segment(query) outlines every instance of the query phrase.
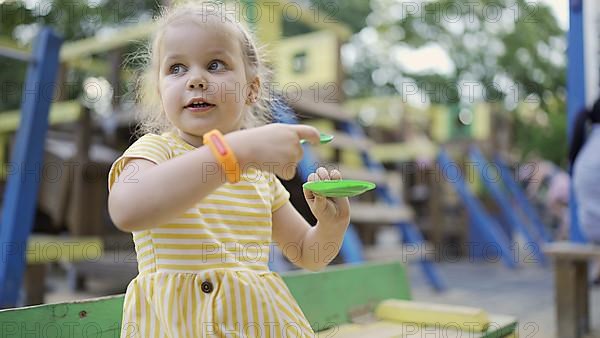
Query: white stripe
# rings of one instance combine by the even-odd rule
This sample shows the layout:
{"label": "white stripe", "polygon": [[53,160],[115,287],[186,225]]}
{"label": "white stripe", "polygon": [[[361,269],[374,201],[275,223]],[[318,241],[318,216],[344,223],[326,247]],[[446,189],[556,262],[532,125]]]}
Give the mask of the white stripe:
{"label": "white stripe", "polygon": [[[291,308],[287,301],[282,297],[277,294],[273,289],[272,284],[265,280],[263,285],[268,286],[266,290],[271,296],[275,301],[280,306],[288,310],[288,312],[292,314],[296,314],[295,310]],[[285,331],[285,323],[289,322],[294,324],[298,326],[301,330],[300,335],[302,331],[301,324],[296,322],[296,318],[290,318],[284,311],[279,311],[279,314],[283,317],[288,319],[284,321],[284,325],[281,329],[282,335]],[[284,334],[287,335],[287,332]],[[264,277],[267,278],[269,277]],[[272,283],[275,284],[277,283]]]}
{"label": "white stripe", "polygon": [[158,319],[156,318],[155,313],[156,309],[154,309],[154,305],[153,301],[155,297],[150,291],[152,284],[150,283],[154,283],[154,280],[150,279],[146,279],[147,293],[149,300],[150,308],[148,312],[148,314],[150,317],[150,324],[149,333],[153,335],[156,332],[155,323]]}
{"label": "white stripe", "polygon": [[[172,290],[173,288],[171,282],[171,278],[168,277],[170,276],[165,275],[163,280],[165,284],[166,291],[163,297],[163,302],[161,305],[162,309],[163,307],[162,315],[167,317],[168,318],[170,312],[172,312],[172,309],[170,309],[169,304],[170,295],[173,291]],[[168,320],[164,320],[168,326],[165,327],[166,333],[168,335],[173,335],[172,327],[172,323]]]}
{"label": "white stripe", "polygon": [[250,181],[241,181],[233,186],[231,185],[225,184],[219,187],[216,191],[222,191],[228,193],[251,193],[257,191],[266,193],[269,191],[269,187],[268,182],[264,182],[260,177],[257,180],[257,176],[260,176],[261,174],[256,175],[251,175],[251,177],[245,176]]}
{"label": "white stripe", "polygon": [[[219,197],[217,198],[225,198],[229,199],[233,202],[246,202],[250,201],[258,203],[270,203],[270,199],[269,196],[260,195],[253,191],[248,191],[248,192],[244,194],[239,194],[242,196],[228,196],[222,195],[217,192],[215,192],[209,196],[211,196],[211,198]],[[248,195],[257,196],[261,197],[260,198],[256,198],[250,199],[247,197]]]}
{"label": "white stripe", "polygon": [[147,311],[148,311],[146,304],[146,300],[145,293],[142,286],[138,283],[138,287],[137,290],[140,293],[137,298],[138,298],[137,302],[141,302],[140,307],[140,320],[137,325],[140,336],[141,337],[147,337],[146,316],[148,315]]}
{"label": "white stripe", "polygon": [[[220,319],[221,321],[224,317],[223,308],[225,301],[223,302],[218,302],[216,307],[217,309],[217,313],[216,318],[217,316],[218,320],[215,320],[215,316],[211,317],[212,323],[210,324],[219,325]],[[218,279],[216,277],[214,270],[210,270],[209,272],[208,270],[208,280],[212,283],[215,290],[219,288],[220,288],[220,286],[216,284],[218,283]],[[217,291],[212,291],[215,292]]]}
{"label": "white stripe", "polygon": [[223,243],[216,241],[217,240],[211,238],[207,239],[195,239],[183,238],[179,239],[163,238],[157,237],[154,239],[154,243],[159,244],[171,244],[175,245],[180,244],[205,245],[213,244],[217,245],[221,245]]}
{"label": "white stripe", "polygon": [[[151,252],[153,248],[151,247],[153,246],[149,245],[147,246],[146,246],[142,249],[136,252],[136,257],[138,258],[143,255],[147,253],[145,252]],[[151,256],[153,255],[148,255]]]}
{"label": "white stripe", "polygon": [[[205,206],[222,206],[232,201],[225,196],[217,196],[210,195],[206,197],[200,202],[196,205],[200,207]],[[259,200],[253,201],[255,200],[247,200],[242,203],[247,205],[236,205],[237,207],[248,208],[252,210],[255,208],[261,208],[266,205]]]}
{"label": "white stripe", "polygon": [[[173,246],[182,245],[197,246],[197,248],[187,249],[181,249],[184,250],[196,250],[212,248],[224,246],[226,248],[231,248],[229,247],[241,239],[237,238],[224,238],[228,241],[215,242],[214,239],[188,239],[186,238],[180,239],[162,238],[160,245],[168,245]],[[269,246],[271,242],[265,239],[259,238],[255,241],[248,244],[244,244],[238,243],[245,248],[247,247],[250,248],[258,246],[263,247]],[[155,248],[155,252],[158,252],[160,250],[166,250],[166,248]],[[206,242],[210,240],[214,242]]]}
{"label": "white stripe", "polygon": [[199,217],[200,221],[202,218],[217,219],[221,219],[225,222],[228,220],[248,221],[257,222],[269,222],[272,220],[272,216],[268,216],[263,213],[263,215],[240,215],[234,214],[236,215],[224,214],[211,212],[209,213],[202,213],[201,217]]}
{"label": "white stripe", "polygon": [[174,330],[174,337],[180,337],[182,332],[181,333],[181,328],[178,322],[178,320],[181,309],[182,304],[177,297],[177,293],[181,292],[180,286],[181,282],[181,275],[173,275],[171,281],[171,285],[172,292],[175,292],[173,300],[174,304],[170,314],[172,315],[170,323]]}
{"label": "white stripe", "polygon": [[190,277],[187,281],[185,286],[184,288],[185,292],[185,296],[182,291],[183,296],[187,298],[187,302],[188,306],[186,310],[187,312],[186,320],[187,328],[186,332],[187,336],[188,337],[192,338],[194,337],[193,326],[192,328],[193,316],[192,299],[193,295],[191,294],[193,291],[192,286],[193,278]]}
{"label": "white stripe", "polygon": [[[240,336],[245,336],[243,319],[242,308],[241,296],[240,289],[239,280],[235,273],[231,273],[233,281],[233,286],[235,295],[237,314],[237,318],[239,323],[238,327],[240,331]],[[247,309],[243,309],[246,311],[247,313]]]}
{"label": "white stripe", "polygon": [[234,255],[245,256],[251,258],[259,257],[267,253],[269,247],[266,245],[259,247],[252,245],[244,246],[235,242],[236,246],[234,248],[222,246],[214,247],[203,247],[199,246],[198,249],[191,250],[187,249],[158,249],[157,251],[159,255],[173,254],[182,255],[191,255],[189,256],[205,254],[203,255],[211,254]]}
{"label": "white stripe", "polygon": [[[194,321],[200,318],[199,322],[194,322],[194,328],[195,328],[193,337],[201,337],[204,324],[201,320],[203,320],[204,316],[203,318],[204,312],[197,309],[197,313],[201,314],[198,318],[194,318]],[[201,292],[202,292],[199,287],[197,288],[193,288],[193,295],[196,299],[196,305],[200,310],[206,303],[207,302],[202,302]]]}
{"label": "white stripe", "polygon": [[[212,238],[183,239],[173,238],[162,238],[163,242],[161,242],[167,244],[174,243],[183,243],[178,241],[203,240],[211,240],[217,245],[222,245],[223,242],[231,242],[247,240],[254,241],[250,243],[260,245],[266,242],[269,242],[269,236],[266,236],[266,234],[251,235],[239,234],[232,234],[224,233],[226,234],[216,233],[184,233],[190,235],[207,235]],[[181,232],[166,232],[160,235],[166,236],[173,235],[185,234]],[[218,241],[222,243],[216,243],[213,241]],[[193,241],[189,244],[195,244]],[[160,243],[159,240],[155,242]]]}
{"label": "white stripe", "polygon": [[[239,261],[232,259],[232,255],[223,255],[218,258],[197,260],[192,260],[170,259],[160,258],[156,261],[158,265],[179,265],[198,266],[199,269],[204,265],[211,265],[229,263],[239,263]],[[248,264],[242,263],[239,265],[259,265],[261,266],[267,263],[269,257],[265,257],[263,261],[257,261],[256,263]]]}
{"label": "white stripe", "polygon": [[[256,287],[252,290],[256,290],[255,295],[257,299],[257,304],[259,311],[259,321],[262,327],[266,331],[271,331],[271,326],[275,320],[275,316],[272,311],[271,306],[267,306],[267,312],[269,316],[271,323],[267,324],[266,321],[267,320],[264,316],[264,314],[260,305],[263,301],[268,300],[268,296],[263,291],[261,287]],[[259,286],[260,281],[258,276],[254,274],[249,274],[255,285]],[[270,333],[265,336],[270,336]],[[261,294],[259,297],[259,293]]]}
{"label": "white stripe", "polygon": [[239,305],[234,297],[232,297],[233,293],[232,292],[232,286],[230,283],[229,278],[227,278],[227,272],[221,275],[223,279],[222,290],[222,294],[226,294],[229,299],[225,301],[227,308],[227,327],[228,331],[237,329],[234,322],[233,309],[235,307],[239,307]]}
{"label": "white stripe", "polygon": [[[179,269],[161,268],[159,272],[162,273],[170,274],[183,273],[192,273],[196,274],[212,270],[214,269],[207,269],[189,270]],[[235,266],[237,267],[226,268],[229,270],[233,271],[252,272],[256,273],[257,271],[250,268],[239,266]],[[266,272],[267,265],[263,266]]]}
{"label": "white stripe", "polygon": [[[210,227],[211,229],[230,230],[228,229],[239,230],[246,230],[263,231],[271,229],[268,225],[248,225],[226,224],[225,226],[221,226],[213,224],[203,224],[201,217],[216,218],[224,218],[229,215],[218,215],[214,214],[212,215],[203,215],[198,217],[194,219],[190,218],[181,218],[173,220],[170,224],[165,225],[158,228],[152,229],[156,233],[160,229],[171,229],[171,231],[182,231],[187,229],[175,229],[178,224],[197,225],[198,229],[205,227]],[[271,222],[272,218],[270,217],[262,217],[262,221],[260,217],[244,216],[237,216],[240,217],[248,217],[245,219],[241,219],[244,221],[250,221]]]}

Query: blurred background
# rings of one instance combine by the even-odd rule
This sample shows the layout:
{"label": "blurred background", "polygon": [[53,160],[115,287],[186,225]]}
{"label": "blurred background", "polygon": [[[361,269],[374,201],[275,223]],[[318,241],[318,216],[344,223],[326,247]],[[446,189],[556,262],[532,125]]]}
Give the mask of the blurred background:
{"label": "blurred background", "polygon": [[[352,222],[342,250],[333,264],[400,259],[408,268],[414,298],[474,306],[518,317],[523,337],[552,337],[554,333],[554,275],[543,245],[562,240],[586,241],[573,217],[567,125],[581,109],[590,108],[598,86],[576,74],[569,109],[567,105],[567,41],[589,29],[574,55],[597,52],[597,29],[592,23],[599,8],[590,0],[589,19],[581,19],[581,1],[553,0],[404,1],[400,0],[229,1],[230,8],[241,9],[240,18],[254,31],[266,53],[273,74],[271,95],[280,99],[272,109],[278,122],[310,124],[336,136],[330,147],[307,147],[296,178],[286,182],[293,203],[311,223],[315,222],[303,199],[301,185],[316,166],[338,167],[346,177],[376,182],[379,188],[351,200]],[[11,160],[15,147],[28,64],[23,61],[43,27],[50,27],[63,37],[56,85],[43,91],[51,100],[49,125],[44,141],[43,160],[30,169],[40,176],[23,283],[22,304],[65,301],[124,292],[128,282],[138,273],[131,234],[117,231],[107,213],[107,175],[111,164],[136,138],[136,83],[142,63],[139,57],[153,31],[152,18],[172,1],[55,0],[0,1],[0,190],[10,178],[26,168]],[[599,292],[591,288],[592,327],[600,326]],[[270,267],[285,272],[296,268],[277,253]],[[578,7],[578,30],[569,34],[570,12]],[[75,248],[73,254],[63,255],[65,246]],[[597,271],[592,267],[589,280],[594,281]]]}

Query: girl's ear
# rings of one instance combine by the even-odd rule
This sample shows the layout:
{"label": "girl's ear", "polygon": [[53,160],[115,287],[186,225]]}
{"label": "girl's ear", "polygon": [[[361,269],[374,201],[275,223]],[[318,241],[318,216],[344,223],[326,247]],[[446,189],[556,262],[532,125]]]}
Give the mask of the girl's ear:
{"label": "girl's ear", "polygon": [[247,91],[246,100],[246,105],[250,105],[256,102],[258,99],[259,94],[260,90],[260,80],[258,76],[255,76],[249,83],[249,90]]}

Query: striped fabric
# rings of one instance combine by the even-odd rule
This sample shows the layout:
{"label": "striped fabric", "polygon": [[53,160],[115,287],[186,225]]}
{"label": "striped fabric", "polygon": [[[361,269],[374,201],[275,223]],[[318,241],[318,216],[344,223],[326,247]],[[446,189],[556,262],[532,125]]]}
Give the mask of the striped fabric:
{"label": "striped fabric", "polygon": [[[242,180],[236,184],[225,183],[211,194],[171,222],[149,230],[134,232],[133,237],[137,256],[139,275],[128,285],[124,304],[121,337],[310,337],[315,336],[308,322],[280,276],[268,269],[271,239],[272,213],[288,201],[289,194],[273,174],[249,168],[242,174]],[[143,158],[158,164],[195,149],[172,132],[161,135],[148,134],[136,141],[113,165],[109,174],[109,188],[118,180],[135,182],[134,172],[120,175],[129,158]]]}

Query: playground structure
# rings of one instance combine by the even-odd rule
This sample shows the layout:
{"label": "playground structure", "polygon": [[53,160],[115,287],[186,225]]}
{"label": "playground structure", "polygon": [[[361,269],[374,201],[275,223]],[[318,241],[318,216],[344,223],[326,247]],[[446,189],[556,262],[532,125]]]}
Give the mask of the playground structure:
{"label": "playground structure", "polygon": [[[438,227],[440,215],[432,216],[429,229],[423,228],[411,207],[403,200],[406,189],[399,178],[398,168],[404,163],[414,161],[419,154],[406,144],[394,142],[383,144],[373,142],[374,137],[357,122],[359,116],[352,112],[351,103],[342,103],[342,97],[335,97],[334,102],[327,102],[326,97],[316,95],[317,100],[306,100],[306,95],[295,101],[290,100],[289,104],[301,119],[285,114],[286,107],[281,106],[280,122],[313,124],[336,136],[331,150],[313,149],[305,145],[305,157],[299,168],[299,177],[304,181],[314,163],[328,163],[339,166],[346,178],[366,179],[378,183],[379,189],[362,200],[352,200],[352,225],[345,240],[341,255],[345,262],[362,262],[370,257],[382,257],[367,245],[375,227],[384,224],[391,225],[406,246],[425,247],[429,242],[442,243],[446,230]],[[533,261],[545,266],[548,261],[540,247],[552,240],[540,225],[539,218],[510,174],[508,167],[499,154],[488,156],[500,171],[501,183],[486,180],[486,174],[479,171],[475,191],[485,189],[492,197],[492,203],[500,209],[501,218],[495,219],[472,191],[473,186],[462,182],[449,181],[444,184],[456,193],[457,197],[453,203],[466,206],[468,216],[464,214],[460,216],[463,221],[460,238],[464,241],[490,243],[501,248],[501,260],[512,269],[519,265],[512,255],[511,240],[520,235],[530,244]],[[325,41],[338,41],[347,31],[336,24],[335,33],[317,32],[305,37],[290,38],[289,44],[271,29],[263,27],[259,23],[257,29],[259,35],[269,34],[271,41],[281,40],[276,48],[287,56],[278,60],[289,60],[276,65],[276,72],[282,84],[290,77],[299,77],[302,90],[307,90],[314,83],[311,72],[320,76],[318,83],[335,82],[339,89],[340,72],[323,72],[322,68],[311,68],[314,51],[304,45],[315,45],[313,38]],[[124,30],[118,39],[100,43],[94,38],[65,45],[60,54],[60,60],[74,60],[76,55],[87,55],[125,45],[131,40],[145,38],[152,30],[151,25],[141,24]],[[491,115],[484,113],[472,115],[483,120],[473,123],[474,128],[459,130],[450,126],[461,111],[453,108],[442,114],[433,114],[432,135],[435,141],[448,141],[455,136],[467,136],[479,141],[487,138],[485,124],[489,126]],[[88,314],[98,306],[102,313],[107,314],[111,325],[120,322],[115,309],[120,308],[122,300],[118,298],[94,300],[82,305],[65,304],[69,314]],[[446,287],[442,277],[436,270],[435,262],[429,261],[423,254],[415,254],[431,286],[440,291]],[[455,163],[447,151],[440,149],[431,142],[426,146],[428,159],[437,160],[440,165]],[[10,280],[0,272],[0,283],[6,281],[12,289],[1,286],[0,290],[11,290],[13,294],[1,293],[9,301],[4,306],[14,305],[19,285],[18,277]],[[50,306],[26,310],[0,313],[5,316],[40,315],[34,311],[52,311]],[[393,276],[401,274],[397,267],[393,273],[371,270],[385,283],[398,282]],[[75,263],[71,265],[78,268],[74,280],[78,279],[77,273],[98,269],[101,264],[92,265],[88,262]],[[329,70],[339,67],[339,57],[324,58],[317,63]],[[474,162],[479,162],[481,170],[488,161],[475,147],[468,151]],[[515,318],[505,319],[506,324],[496,336],[505,336],[514,330]],[[64,114],[64,120],[85,117],[81,109],[73,109],[73,114]],[[395,298],[409,298],[397,290],[376,299]],[[9,237],[24,246],[27,233],[13,234]],[[307,315],[318,321],[329,316],[314,315],[319,309],[311,309]],[[81,142],[84,150],[79,153],[89,154],[90,139]],[[430,205],[440,207],[441,202],[432,196],[436,194],[432,189]],[[27,125],[26,110],[23,105],[21,128]],[[3,217],[1,237],[5,241],[7,225]],[[324,304],[334,304],[342,298],[325,298]],[[352,305],[372,306],[364,298]],[[390,254],[398,259],[403,258],[401,249]],[[302,301],[302,293],[298,291],[297,295],[302,306],[311,306]],[[294,278],[290,276],[288,285],[293,289]],[[344,306],[342,313],[352,310],[350,306]],[[11,266],[10,271],[19,272],[17,267]],[[7,185],[7,194],[15,189]],[[333,48],[330,52],[337,53],[340,48]],[[91,215],[81,211],[82,218]],[[16,145],[13,155],[20,153]],[[73,223],[87,224],[80,219]],[[87,67],[83,61],[76,66]],[[512,210],[518,205],[523,210]],[[96,69],[109,69],[104,65]],[[41,152],[36,160],[41,162]],[[86,235],[86,230],[76,235]],[[23,137],[17,136],[17,144]],[[475,108],[482,112],[486,108]],[[29,195],[32,202],[37,200]],[[378,289],[371,284],[370,289]]]}

